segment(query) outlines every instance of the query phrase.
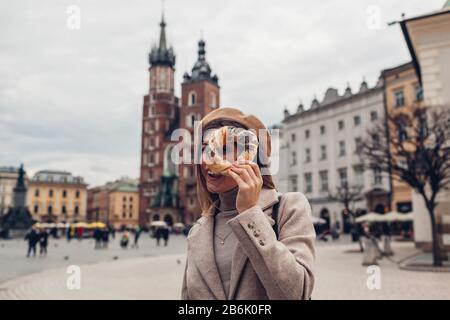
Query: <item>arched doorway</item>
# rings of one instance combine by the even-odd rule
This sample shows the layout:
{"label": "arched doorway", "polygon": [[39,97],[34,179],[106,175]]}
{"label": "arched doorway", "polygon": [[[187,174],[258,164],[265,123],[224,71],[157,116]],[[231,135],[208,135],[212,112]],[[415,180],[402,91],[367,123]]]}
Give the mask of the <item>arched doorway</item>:
{"label": "arched doorway", "polygon": [[330,229],[330,214],[328,209],[327,208],[323,208],[320,212],[320,218],[324,219],[326,223],[322,225],[322,228],[325,230]]}
{"label": "arched doorway", "polygon": [[158,214],[154,214],[152,218],[153,221],[159,221],[160,219],[160,215]]}
{"label": "arched doorway", "polygon": [[168,226],[172,226],[173,224],[173,220],[172,215],[168,214],[167,213],[164,217],[164,221],[166,222]]}

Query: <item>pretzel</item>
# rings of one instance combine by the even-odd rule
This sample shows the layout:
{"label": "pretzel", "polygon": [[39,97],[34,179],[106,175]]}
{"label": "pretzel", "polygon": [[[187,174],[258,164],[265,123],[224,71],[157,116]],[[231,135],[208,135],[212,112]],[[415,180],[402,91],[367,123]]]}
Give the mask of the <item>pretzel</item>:
{"label": "pretzel", "polygon": [[228,148],[233,148],[233,150],[237,155],[237,160],[254,160],[257,153],[258,143],[257,137],[252,131],[241,128],[229,126],[225,126],[214,130],[212,133],[207,145],[204,150],[205,156],[205,162],[208,170],[215,174],[219,174],[226,175],[227,170],[232,166],[230,159],[226,159],[224,155],[225,151],[229,151]]}

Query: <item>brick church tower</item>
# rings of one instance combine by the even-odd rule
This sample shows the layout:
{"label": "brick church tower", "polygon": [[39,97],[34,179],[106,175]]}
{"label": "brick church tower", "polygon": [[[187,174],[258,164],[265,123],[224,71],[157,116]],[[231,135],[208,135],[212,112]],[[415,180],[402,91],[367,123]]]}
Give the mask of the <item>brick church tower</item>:
{"label": "brick church tower", "polygon": [[[177,207],[176,200],[167,195],[177,188],[175,182],[176,168],[163,160],[170,148],[170,133],[178,126],[179,112],[178,99],[174,94],[174,76],[175,56],[172,47],[167,47],[165,29],[166,25],[163,15],[160,25],[159,45],[154,45],[149,55],[149,93],[144,96],[142,121],[141,146],[140,195],[139,224],[144,225],[150,221],[164,219],[158,212],[153,212],[152,207],[170,206]],[[168,214],[168,220],[173,220]],[[163,181],[163,177],[168,178]]]}
{"label": "brick church tower", "polygon": [[[201,40],[198,43],[198,58],[193,67],[191,74],[185,73],[183,77],[180,113],[179,122],[179,127],[187,129],[191,131],[191,136],[194,137],[194,122],[199,121],[208,113],[217,108],[220,104],[220,89],[217,75],[212,75],[210,66],[206,60],[205,41]],[[201,212],[197,199],[195,165],[191,164],[184,164],[179,166],[179,193],[181,202],[183,209],[184,223],[192,223],[198,218]]]}

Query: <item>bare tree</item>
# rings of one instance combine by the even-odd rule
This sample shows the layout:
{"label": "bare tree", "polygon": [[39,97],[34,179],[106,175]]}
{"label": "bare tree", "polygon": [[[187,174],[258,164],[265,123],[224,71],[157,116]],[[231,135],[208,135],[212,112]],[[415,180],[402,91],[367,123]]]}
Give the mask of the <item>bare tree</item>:
{"label": "bare tree", "polygon": [[[352,232],[356,232],[357,227],[355,223],[355,218],[356,218],[355,214],[352,209],[354,203],[363,199],[362,192],[363,187],[359,186],[349,186],[346,182],[342,185],[337,187],[335,193],[330,193],[329,197],[334,200],[340,203],[344,206],[344,213],[350,216]],[[363,251],[363,247],[360,235],[358,234],[358,240],[360,247],[361,252]]]}
{"label": "bare tree", "polygon": [[411,107],[405,112],[388,115],[384,121],[377,124],[368,131],[368,137],[361,144],[361,155],[365,165],[391,174],[393,178],[403,181],[420,194],[423,199],[431,220],[432,236],[433,262],[434,266],[442,266],[442,258],[441,247],[439,242],[435,211],[438,204],[436,198],[439,193],[450,187],[450,109],[437,107],[428,108]]}

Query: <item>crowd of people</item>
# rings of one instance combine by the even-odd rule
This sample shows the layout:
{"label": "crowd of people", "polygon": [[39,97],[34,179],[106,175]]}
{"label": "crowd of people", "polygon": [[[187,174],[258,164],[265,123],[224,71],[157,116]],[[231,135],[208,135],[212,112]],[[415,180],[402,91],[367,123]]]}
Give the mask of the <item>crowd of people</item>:
{"label": "crowd of people", "polygon": [[[115,229],[109,226],[99,227],[92,230],[88,230],[84,228],[67,228],[65,231],[66,239],[69,243],[74,238],[80,241],[84,238],[90,238],[94,239],[94,249],[107,249],[110,239],[115,239],[116,231]],[[59,238],[58,232],[49,231],[45,228],[40,228],[33,225],[25,237],[28,242],[27,257],[36,256],[38,246],[39,244],[39,256],[46,256],[49,238],[50,234],[55,238]],[[134,228],[125,229],[121,232],[120,241],[121,248],[125,249],[129,248],[131,235],[133,238],[130,248],[138,249],[140,236],[145,230],[138,226]],[[164,226],[150,229],[150,236],[156,239],[156,245],[159,247],[162,239],[164,243],[164,247],[168,245],[171,230],[169,226]]]}
{"label": "crowd of people", "polygon": [[31,257],[31,253],[35,258],[37,249],[38,243],[39,245],[39,255],[41,256],[45,256],[47,255],[47,251],[49,234],[46,229],[40,229],[33,227],[32,227],[30,231],[26,234],[25,238],[28,242],[27,257]]}

